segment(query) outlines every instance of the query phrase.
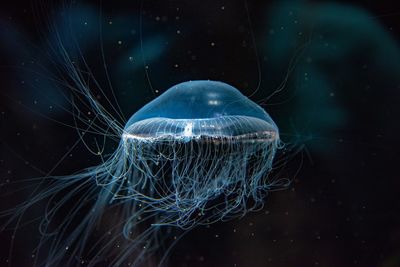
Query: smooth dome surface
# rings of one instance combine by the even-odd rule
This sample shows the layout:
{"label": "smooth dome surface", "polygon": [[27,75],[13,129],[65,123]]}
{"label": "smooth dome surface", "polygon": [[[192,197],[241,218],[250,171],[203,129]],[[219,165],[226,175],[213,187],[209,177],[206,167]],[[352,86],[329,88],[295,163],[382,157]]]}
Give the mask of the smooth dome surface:
{"label": "smooth dome surface", "polygon": [[278,132],[277,127],[271,118],[262,108],[242,94],[235,88],[225,83],[216,81],[189,81],[175,85],[155,99],[147,104],[131,117],[125,127],[125,132],[132,136],[157,138],[171,136],[178,138],[191,136],[196,137],[201,136],[224,137],[230,137],[259,134],[263,133],[277,136]]}

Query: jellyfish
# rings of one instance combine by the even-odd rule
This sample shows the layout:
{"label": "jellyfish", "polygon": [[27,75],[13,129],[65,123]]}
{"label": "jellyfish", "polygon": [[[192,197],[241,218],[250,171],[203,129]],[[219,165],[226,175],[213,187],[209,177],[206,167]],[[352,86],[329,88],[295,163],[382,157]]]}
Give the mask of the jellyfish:
{"label": "jellyfish", "polygon": [[[14,220],[20,222],[25,212],[38,203],[45,201],[47,206],[40,223],[41,239],[36,251],[35,266],[96,266],[101,263],[110,266],[164,266],[168,252],[181,236],[194,227],[237,218],[262,207],[266,194],[274,188],[283,186],[280,180],[271,175],[274,157],[281,144],[278,127],[265,110],[245,96],[234,87],[220,81],[200,80],[185,82],[175,85],[133,114],[122,129],[119,144],[113,153],[104,157],[103,163],[72,175],[45,178],[44,189],[36,189],[27,201],[16,207],[0,213],[2,217],[9,217],[8,225]],[[152,255],[159,255],[157,262],[152,262]]]}

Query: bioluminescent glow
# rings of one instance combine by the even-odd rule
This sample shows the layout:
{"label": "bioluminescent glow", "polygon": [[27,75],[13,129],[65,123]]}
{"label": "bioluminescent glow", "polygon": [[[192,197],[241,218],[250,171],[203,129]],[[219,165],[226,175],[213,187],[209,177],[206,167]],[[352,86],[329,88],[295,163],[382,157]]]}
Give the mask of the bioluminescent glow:
{"label": "bioluminescent glow", "polygon": [[[269,115],[259,106],[230,85],[214,81],[189,81],[174,86],[136,112],[128,121],[122,130],[119,145],[115,152],[104,159],[104,163],[70,176],[45,178],[50,180],[45,189],[34,194],[31,199],[14,209],[3,212],[1,216],[10,216],[18,221],[26,211],[42,200],[49,203],[40,226],[42,240],[36,252],[44,255],[43,261],[36,264],[46,266],[75,266],[80,262],[90,267],[105,261],[110,266],[138,266],[146,263],[153,254],[167,254],[161,247],[165,243],[173,244],[176,237],[174,228],[184,232],[196,226],[242,216],[252,210],[262,207],[265,194],[271,189],[281,186],[280,182],[269,175],[275,154],[280,145],[278,128]],[[161,266],[164,261],[162,255],[158,262]],[[59,214],[64,214],[61,220]]]}

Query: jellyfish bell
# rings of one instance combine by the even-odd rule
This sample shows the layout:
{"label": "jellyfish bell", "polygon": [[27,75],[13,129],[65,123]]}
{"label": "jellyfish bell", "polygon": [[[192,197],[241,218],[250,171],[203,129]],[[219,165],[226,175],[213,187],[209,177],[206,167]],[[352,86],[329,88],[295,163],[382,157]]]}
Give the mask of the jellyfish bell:
{"label": "jellyfish bell", "polygon": [[171,138],[187,140],[188,136],[198,139],[203,136],[210,137],[217,137],[252,139],[257,139],[252,137],[255,133],[260,137],[278,141],[279,139],[278,128],[269,115],[258,105],[239,92],[237,89],[225,83],[216,81],[205,81],[201,80],[184,82],[173,86],[164,93],[146,105],[133,115],[126,124],[124,137],[129,138],[148,138],[152,140],[157,139]]}
{"label": "jellyfish bell", "polygon": [[[235,88],[223,82],[211,81],[190,81],[175,85],[135,113],[129,120],[124,129],[120,147],[128,161],[123,165],[130,169],[129,178],[118,182],[111,192],[123,198],[133,198],[155,210],[162,211],[154,224],[178,226],[185,229],[201,224],[232,218],[262,206],[264,196],[274,181],[269,176],[274,156],[280,142],[278,128],[266,111],[242,94]],[[253,205],[248,208],[247,201],[251,198]]]}

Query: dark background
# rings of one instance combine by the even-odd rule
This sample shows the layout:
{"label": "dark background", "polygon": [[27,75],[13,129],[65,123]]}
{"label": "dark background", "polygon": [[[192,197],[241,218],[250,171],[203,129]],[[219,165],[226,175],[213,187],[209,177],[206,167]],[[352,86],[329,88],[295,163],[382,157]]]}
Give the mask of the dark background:
{"label": "dark background", "polygon": [[[233,85],[264,107],[280,128],[282,140],[289,145],[294,145],[302,151],[288,156],[287,169],[281,173],[294,181],[288,190],[271,193],[267,198],[264,209],[240,219],[195,229],[181,240],[171,254],[170,266],[400,266],[400,184],[399,180],[400,50],[400,8],[391,1],[373,1],[362,3],[358,1],[169,1],[108,1],[101,6],[99,1],[49,2],[43,1],[7,1],[0,4],[0,176],[2,183],[50,174],[68,174],[102,162],[81,143],[70,149],[79,138],[73,126],[70,103],[61,96],[69,91],[58,82],[64,74],[54,66],[58,64],[56,44],[61,41],[74,59],[78,54],[77,43],[107,95],[111,92],[103,66],[105,60],[117,100],[110,104],[100,100],[115,115],[111,109],[118,102],[125,116],[129,116],[154,97],[152,91],[162,92],[178,82],[199,79],[221,80]],[[33,249],[39,235],[35,226],[27,227],[14,237],[13,266],[32,266]],[[0,234],[0,266],[5,266],[9,258],[10,232]],[[5,195],[0,206],[11,206],[25,198],[17,193]],[[108,148],[111,152],[116,144],[111,140]],[[60,34],[60,39],[55,38],[54,27]]]}

